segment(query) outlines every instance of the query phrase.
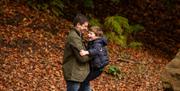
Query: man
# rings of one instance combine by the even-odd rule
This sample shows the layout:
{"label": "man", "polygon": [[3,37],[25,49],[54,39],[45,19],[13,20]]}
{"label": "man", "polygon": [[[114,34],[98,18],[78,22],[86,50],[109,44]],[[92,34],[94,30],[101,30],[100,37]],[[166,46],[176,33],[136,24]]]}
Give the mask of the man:
{"label": "man", "polygon": [[67,91],[90,91],[89,83],[85,83],[84,81],[89,73],[90,72],[89,65],[89,57],[87,56],[80,56],[79,52],[84,49],[85,51],[85,47],[83,43],[82,34],[83,32],[88,30],[88,19],[84,16],[80,14],[78,14],[75,18],[73,22],[74,26],[74,27],[69,33],[67,37],[67,38],[64,51],[64,56],[63,67],[62,65],[64,77],[66,81],[67,87]]}

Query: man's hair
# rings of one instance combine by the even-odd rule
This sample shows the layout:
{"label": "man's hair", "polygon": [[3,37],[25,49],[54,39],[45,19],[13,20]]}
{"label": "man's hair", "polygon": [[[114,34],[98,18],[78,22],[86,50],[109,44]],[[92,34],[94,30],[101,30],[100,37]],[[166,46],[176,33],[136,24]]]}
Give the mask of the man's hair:
{"label": "man's hair", "polygon": [[103,37],[103,33],[102,29],[98,26],[92,26],[91,28],[90,26],[90,31],[94,32],[96,36]]}
{"label": "man's hair", "polygon": [[89,22],[88,21],[87,17],[81,14],[77,14],[73,21],[73,25],[75,26],[79,23],[81,25],[85,23],[85,22]]}

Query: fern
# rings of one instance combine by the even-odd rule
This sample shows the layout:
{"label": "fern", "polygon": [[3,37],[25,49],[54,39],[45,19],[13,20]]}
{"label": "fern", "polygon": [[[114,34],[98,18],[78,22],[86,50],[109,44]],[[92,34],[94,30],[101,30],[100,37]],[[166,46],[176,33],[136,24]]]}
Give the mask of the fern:
{"label": "fern", "polygon": [[128,23],[128,19],[125,18],[120,16],[110,16],[112,17],[108,17],[105,19],[105,23],[104,24],[106,28],[112,30],[121,35],[123,33],[126,31],[127,31],[131,28],[130,27]]}
{"label": "fern", "polygon": [[127,36],[125,35],[120,35],[118,41],[119,44],[123,47],[127,47]]}
{"label": "fern", "polygon": [[120,73],[120,71],[118,67],[113,65],[110,65],[108,68],[108,69],[107,73],[113,75],[114,76],[118,76]]}
{"label": "fern", "polygon": [[90,18],[90,22],[89,20],[91,26],[101,26],[101,24],[98,19],[92,18]]}
{"label": "fern", "polygon": [[93,0],[84,0],[84,6],[88,8],[93,8],[94,7]]}
{"label": "fern", "polygon": [[64,6],[62,1],[60,0],[54,0],[52,1],[51,2],[51,6],[53,6],[61,10],[62,10]]}
{"label": "fern", "polygon": [[108,32],[107,34],[106,32],[106,37],[112,42],[114,42],[122,46],[123,47],[127,47],[127,42],[126,44],[127,40],[127,37],[123,35],[121,35],[117,36],[114,32]]}
{"label": "fern", "polygon": [[111,75],[119,79],[119,80],[124,78],[126,75],[125,73],[121,71],[118,67],[114,65],[110,65],[109,67],[108,65],[108,68],[106,72],[106,73]]}
{"label": "fern", "polygon": [[51,1],[45,0],[26,0],[26,1],[30,7],[32,7],[34,9],[38,10],[42,10],[46,11],[48,9],[54,14],[57,16],[62,15],[63,15],[62,11],[64,7],[64,5],[62,1],[63,0],[49,0]]}
{"label": "fern", "polygon": [[106,32],[106,37],[112,42],[116,42],[117,39],[119,39],[118,36],[116,36],[114,32],[108,32],[107,34]]}
{"label": "fern", "polygon": [[[115,43],[119,44],[123,47],[128,47],[127,40],[128,36],[132,33],[137,32],[143,29],[144,29],[144,27],[140,25],[136,24],[138,25],[129,25],[128,20],[127,18],[120,16],[116,16],[118,15],[114,16],[113,16],[105,18],[105,21],[104,25],[107,30],[111,30],[109,32],[111,33],[106,33],[106,35],[110,40],[115,42]],[[137,46],[141,45],[137,43],[134,43],[130,44],[130,46]]]}
{"label": "fern", "polygon": [[129,30],[130,26],[129,27],[128,19],[121,16],[115,16],[115,20],[118,21],[118,22],[121,26],[123,28],[126,30]]}
{"label": "fern", "polygon": [[60,10],[56,8],[52,8],[51,11],[52,12],[57,16],[61,15],[63,13],[59,13],[62,12]]}
{"label": "fern", "polygon": [[142,46],[142,43],[134,41],[130,43],[129,46],[129,47],[134,48],[138,48]]}
{"label": "fern", "polygon": [[129,33],[138,32],[144,29],[144,27],[138,24],[134,25],[132,25],[131,24],[130,29]]}
{"label": "fern", "polygon": [[130,27],[128,23],[128,19],[125,18],[120,16],[110,16],[112,17],[107,17],[105,20],[104,26],[105,24],[106,29],[110,30],[112,30],[110,31],[115,33],[111,33],[108,35],[110,39],[114,41],[118,44],[119,44],[123,47],[126,47],[127,45],[127,37],[126,32],[129,31]]}

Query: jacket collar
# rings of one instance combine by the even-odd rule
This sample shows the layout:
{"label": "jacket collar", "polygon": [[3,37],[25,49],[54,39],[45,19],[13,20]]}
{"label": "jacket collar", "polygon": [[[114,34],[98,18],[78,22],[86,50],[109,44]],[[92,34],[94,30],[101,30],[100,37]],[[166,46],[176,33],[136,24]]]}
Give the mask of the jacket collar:
{"label": "jacket collar", "polygon": [[81,37],[82,37],[82,33],[75,28],[73,28],[74,31]]}

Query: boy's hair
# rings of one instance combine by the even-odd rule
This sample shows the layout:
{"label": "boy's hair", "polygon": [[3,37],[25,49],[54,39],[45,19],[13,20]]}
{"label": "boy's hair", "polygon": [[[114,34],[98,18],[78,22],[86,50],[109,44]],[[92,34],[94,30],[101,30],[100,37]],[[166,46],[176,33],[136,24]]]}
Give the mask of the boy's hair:
{"label": "boy's hair", "polygon": [[103,33],[102,29],[98,26],[92,26],[91,28],[90,26],[90,31],[94,32],[96,36],[101,37],[103,37]]}
{"label": "boy's hair", "polygon": [[88,21],[87,17],[81,14],[77,14],[73,21],[73,25],[75,26],[79,23],[81,25],[85,23],[85,22],[89,22]]}

